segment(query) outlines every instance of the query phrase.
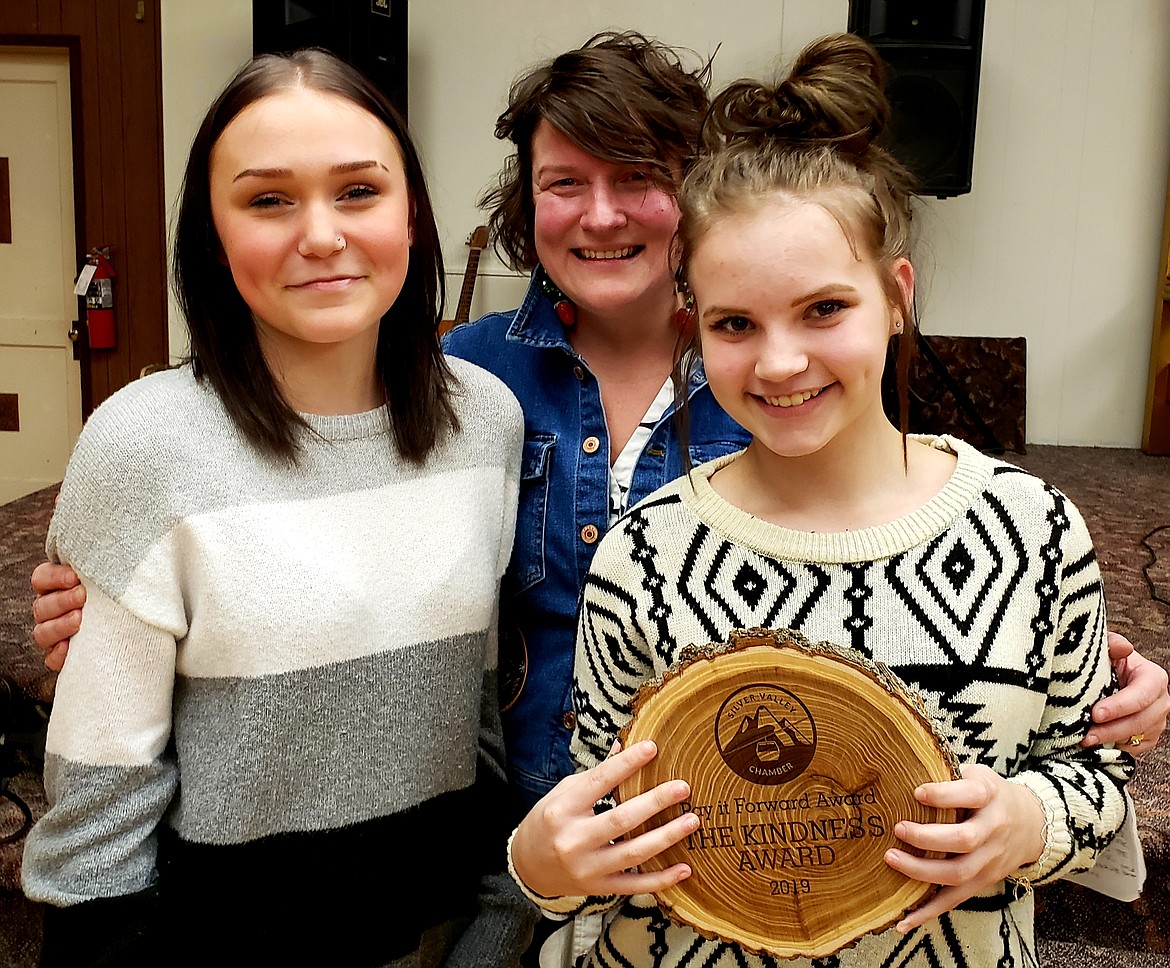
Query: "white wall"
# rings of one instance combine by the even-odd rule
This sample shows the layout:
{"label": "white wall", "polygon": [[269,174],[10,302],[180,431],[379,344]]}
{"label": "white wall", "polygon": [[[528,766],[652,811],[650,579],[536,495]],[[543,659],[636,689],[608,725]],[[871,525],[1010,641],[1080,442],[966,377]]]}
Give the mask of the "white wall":
{"label": "white wall", "polygon": [[917,260],[931,280],[922,318],[925,331],[955,335],[1024,336],[1028,337],[1027,438],[1029,442],[1140,447],[1170,151],[1170,3],[1147,0],[1018,0],[988,3],[982,59],[972,194],[928,203],[924,249]]}
{"label": "white wall", "polygon": [[[1028,337],[1028,441],[1136,447],[1140,440],[1170,147],[1170,4],[1157,0],[998,0],[988,4],[981,75],[973,191],[965,197],[923,201],[918,259],[923,329],[928,333]],[[474,204],[507,153],[491,134],[511,81],[529,65],[577,44],[599,29],[631,27],[707,56],[717,48],[715,84],[746,74],[767,74],[819,34],[845,28],[849,0],[581,0],[573,4],[504,0],[481,6],[461,0],[413,0],[409,9],[410,120],[428,171],[444,242],[451,303],[459,292],[469,232],[485,218]],[[203,109],[251,49],[249,0],[163,0],[163,70],[168,200],[177,196],[183,157]],[[485,252],[472,314],[516,304],[524,285]],[[172,352],[186,344],[172,314]]]}
{"label": "white wall", "polygon": [[[168,264],[174,219],[190,144],[207,109],[226,83],[251,56],[251,3],[245,0],[161,0],[162,83],[164,151],[164,188],[167,214]],[[169,347],[172,360],[184,355],[188,346],[186,330],[172,292],[170,299]]]}

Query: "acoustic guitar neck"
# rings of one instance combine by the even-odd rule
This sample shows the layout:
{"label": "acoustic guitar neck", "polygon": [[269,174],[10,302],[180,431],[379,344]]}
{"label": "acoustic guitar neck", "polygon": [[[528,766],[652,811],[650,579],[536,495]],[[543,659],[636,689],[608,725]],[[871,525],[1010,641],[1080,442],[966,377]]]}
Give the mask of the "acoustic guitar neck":
{"label": "acoustic guitar neck", "polygon": [[486,226],[478,226],[468,238],[469,254],[454,318],[443,322],[440,328],[441,334],[456,326],[466,323],[469,319],[481,252],[486,247],[488,239],[488,230]]}

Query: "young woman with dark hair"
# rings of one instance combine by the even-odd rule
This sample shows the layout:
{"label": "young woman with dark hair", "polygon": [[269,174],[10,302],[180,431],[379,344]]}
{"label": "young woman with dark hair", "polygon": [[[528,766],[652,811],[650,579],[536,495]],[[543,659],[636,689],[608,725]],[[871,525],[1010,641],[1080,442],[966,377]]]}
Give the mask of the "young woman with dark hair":
{"label": "young woman with dark hair", "polygon": [[[651,894],[691,876],[687,863],[649,871],[639,866],[705,823],[677,806],[691,795],[684,775],[599,813],[595,802],[655,755],[651,742],[609,756],[641,686],[662,677],[690,646],[725,640],[736,628],[791,627],[811,639],[835,642],[895,671],[913,688],[963,764],[961,780],[923,784],[913,794],[924,804],[958,810],[956,823],[922,824],[891,816],[885,863],[910,878],[942,886],[914,912],[826,960],[842,968],[910,963],[969,968],[1035,964],[1032,885],[1087,870],[1124,823],[1133,759],[1120,749],[1079,745],[1091,705],[1112,689],[1101,584],[1088,531],[1073,505],[1054,488],[951,437],[905,437],[882,410],[882,375],[890,340],[911,330],[914,271],[909,259],[909,194],[901,167],[874,143],[887,117],[879,56],[862,38],[839,34],[811,44],[777,83],[738,82],[715,99],[710,127],[712,150],[687,176],[680,195],[681,274],[696,300],[694,336],[714,398],[753,436],[745,450],[703,464],[631,509],[602,541],[585,582],[579,614],[574,690],[578,716],[572,749],[580,773],[563,781],[521,822],[509,846],[516,876],[538,905],[566,916],[607,912],[600,937],[584,961],[593,966],[765,966],[776,960],[700,934],[668,917]],[[635,837],[632,832],[664,810],[662,823]]]}
{"label": "young woman with dark hair", "polygon": [[418,154],[400,117],[382,93],[360,73],[343,69],[341,61],[305,50],[289,58],[258,59],[214,102],[196,135],[190,152],[176,230],[173,264],[176,291],[190,335],[192,363],[196,377],[205,378],[223,400],[232,418],[254,443],[288,459],[296,454],[295,432],[307,426],[289,404],[262,358],[262,330],[252,325],[253,311],[238,288],[222,284],[227,266],[215,224],[208,171],[215,144],[225,128],[246,106],[295,84],[342,98],[368,112],[386,127],[398,144],[407,185],[411,187],[411,257],[399,296],[384,314],[378,334],[375,369],[391,415],[395,442],[403,456],[423,461],[442,433],[458,426],[448,393],[449,372],[433,332],[433,315],[444,299],[443,266],[436,225]]}
{"label": "young woman with dark hair", "polygon": [[522,433],[521,410],[499,380],[470,363],[442,358],[438,343],[442,266],[426,185],[407,131],[381,94],[332,54],[307,51],[258,57],[241,71],[212,106],[193,145],[181,204],[174,273],[193,338],[190,364],[135,381],[95,410],[75,448],[49,533],[49,555],[73,566],[87,591],[86,620],[59,679],[45,753],[49,810],[28,836],[22,872],[27,895],[46,903],[43,965],[182,964],[508,965],[516,963],[536,919],[502,867],[508,814],[496,685],[497,588],[512,544]]}

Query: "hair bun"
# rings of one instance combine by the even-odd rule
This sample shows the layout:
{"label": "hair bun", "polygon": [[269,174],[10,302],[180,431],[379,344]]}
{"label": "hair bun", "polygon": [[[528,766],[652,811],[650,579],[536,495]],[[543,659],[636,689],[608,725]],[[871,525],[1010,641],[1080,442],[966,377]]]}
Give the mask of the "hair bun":
{"label": "hair bun", "polygon": [[715,98],[703,132],[707,148],[715,148],[733,141],[767,139],[775,141],[843,146],[852,153],[862,154],[888,124],[890,108],[884,94],[885,68],[878,53],[866,40],[851,34],[839,34],[819,39],[804,49],[786,76],[772,86],[746,79],[734,82]]}

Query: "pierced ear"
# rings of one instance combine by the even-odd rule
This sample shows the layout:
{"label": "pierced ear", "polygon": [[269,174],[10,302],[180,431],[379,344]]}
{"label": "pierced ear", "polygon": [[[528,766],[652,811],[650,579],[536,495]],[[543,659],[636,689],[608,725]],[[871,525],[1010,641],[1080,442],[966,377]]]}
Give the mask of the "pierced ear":
{"label": "pierced ear", "polygon": [[[892,275],[902,297],[901,304],[908,308],[913,305],[914,289],[914,268],[907,258],[899,258],[894,263],[891,269]],[[905,320],[903,312],[895,308],[891,313],[890,326],[890,336],[905,331]]]}

